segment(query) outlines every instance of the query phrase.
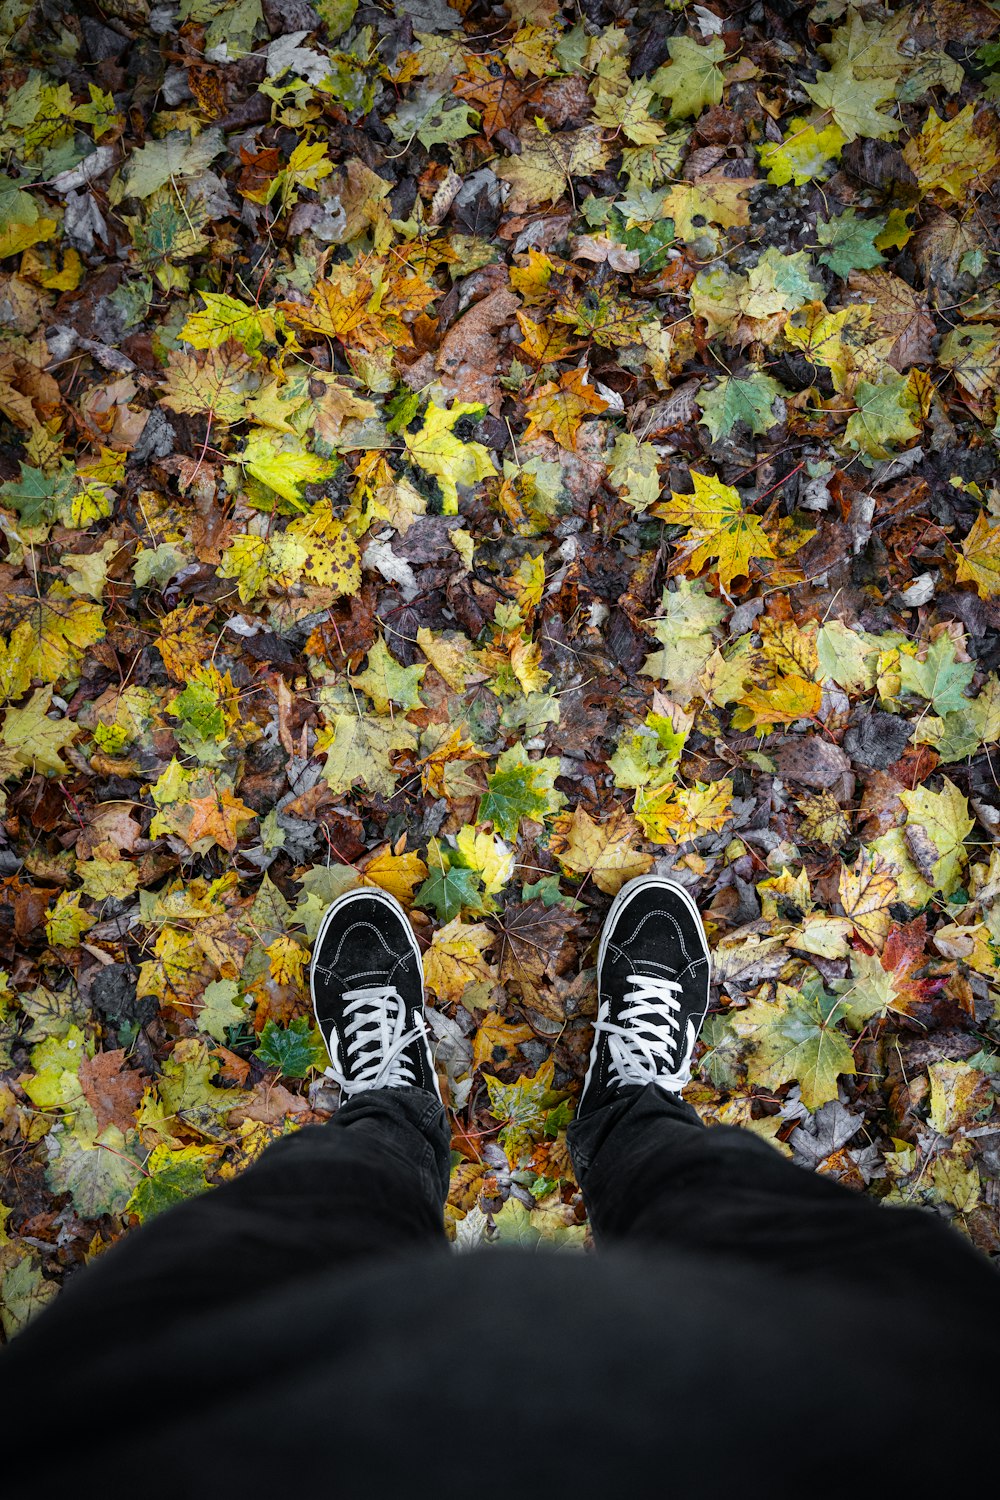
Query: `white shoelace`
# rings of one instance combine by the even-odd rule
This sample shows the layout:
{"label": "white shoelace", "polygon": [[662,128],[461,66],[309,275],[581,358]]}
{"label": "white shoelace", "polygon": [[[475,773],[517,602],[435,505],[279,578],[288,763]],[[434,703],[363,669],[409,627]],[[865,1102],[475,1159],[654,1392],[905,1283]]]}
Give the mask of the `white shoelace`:
{"label": "white shoelace", "polygon": [[426,1038],[426,1025],[421,1015],[410,1031],[405,1029],[406,1005],[395,986],[368,986],[344,992],[345,1014],[352,1017],[345,1026],[347,1060],[350,1076],[338,1065],[339,1036],[334,1028],[330,1040],[332,1063],[325,1071],[327,1076],[337,1082],[347,1097],[367,1089],[413,1085],[416,1081],[411,1061],[405,1055],[405,1051],[413,1042]]}
{"label": "white shoelace", "polygon": [[604,1001],[594,1030],[607,1034],[611,1073],[617,1082],[626,1084],[654,1082],[669,1089],[679,1089],[690,1081],[690,1048],[682,1066],[664,1071],[664,1060],[674,1065],[680,1040],[679,993],[682,987],[679,982],[632,973],[628,977],[632,990],[627,996],[619,1023],[607,1020],[607,1006]]}

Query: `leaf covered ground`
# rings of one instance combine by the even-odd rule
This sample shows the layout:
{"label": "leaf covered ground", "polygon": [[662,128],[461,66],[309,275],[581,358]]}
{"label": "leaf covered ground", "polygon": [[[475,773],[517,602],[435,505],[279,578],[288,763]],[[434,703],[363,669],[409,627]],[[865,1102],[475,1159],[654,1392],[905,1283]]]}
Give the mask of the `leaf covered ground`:
{"label": "leaf covered ground", "polygon": [[401,898],[423,946],[435,1051],[455,1136],[449,1224],[458,1241],[583,1242],[587,1226],[564,1142],[589,1052],[597,930],[622,881],[655,867],[679,877],[699,899],[715,955],[715,987],[688,1094],[707,1122],[736,1122],[853,1189],[942,1214],[986,1252],[1000,1252],[1000,847],[1000,488],[995,487],[1000,373],[1000,15],[978,3],[747,5],[545,0],[193,0],[61,5],[1,0],[0,324],[0,1292],[7,1337],[73,1272],[137,1222],[240,1171],[273,1139],[337,1107],[307,1003],[309,946],[328,900],[362,881]]}

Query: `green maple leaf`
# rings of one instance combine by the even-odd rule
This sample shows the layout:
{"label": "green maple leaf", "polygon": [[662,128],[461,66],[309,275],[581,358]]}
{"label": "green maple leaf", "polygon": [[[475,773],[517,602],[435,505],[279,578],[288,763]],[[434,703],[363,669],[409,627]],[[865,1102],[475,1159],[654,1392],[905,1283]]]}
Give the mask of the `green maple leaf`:
{"label": "green maple leaf", "polygon": [[550,1057],[538,1069],[534,1075],[523,1075],[512,1083],[504,1083],[494,1076],[482,1073],[489,1099],[489,1111],[495,1120],[506,1122],[498,1138],[513,1164],[518,1158],[544,1130],[546,1109],[553,1086],[554,1060]]}
{"label": "green maple leaf", "polygon": [[389,652],[384,640],[380,638],[368,652],[368,662],[364,671],[351,678],[352,685],[363,690],[372,701],[377,712],[388,713],[390,701],[407,710],[423,706],[419,691],[422,678],[427,669],[426,663],[404,668]]}
{"label": "green maple leaf", "polygon": [[54,719],[47,717],[53,694],[52,685],[36,689],[23,709],[7,708],[0,740],[13,753],[19,764],[51,775],[64,776],[69,769],[59,753],[74,740],[78,732],[78,725],[64,718]]}
{"label": "green maple leaf", "polygon": [[141,1224],[176,1204],[198,1195],[210,1187],[205,1174],[205,1164],[209,1154],[196,1148],[184,1148],[178,1151],[162,1144],[155,1147],[146,1164],[146,1175],[141,1178],[132,1192],[124,1211],[137,1216]]}
{"label": "green maple leaf", "polygon": [[212,1079],[218,1067],[204,1042],[196,1038],[185,1038],[176,1043],[171,1054],[164,1062],[162,1075],[158,1081],[158,1092],[164,1108],[172,1114],[208,1110],[215,1113],[228,1112],[239,1102],[241,1095],[235,1091],[217,1086]]}
{"label": "green maple leaf", "polygon": [[359,781],[371,792],[389,796],[395,787],[397,775],[390,758],[393,751],[416,748],[417,735],[402,717],[337,713],[331,720],[334,735],[323,771],[324,777],[336,793],[346,791]]}
{"label": "green maple leaf", "polygon": [[700,392],[695,399],[703,412],[702,423],[708,427],[714,442],[729,435],[738,422],[743,422],[752,434],[764,434],[777,424],[778,419],[773,410],[775,399],[788,393],[777,381],[762,371],[758,370],[746,375],[722,376],[713,389]]}
{"label": "green maple leaf", "polygon": [[240,1026],[247,1017],[242,1005],[238,1003],[239,985],[235,979],[221,979],[208,984],[202,997],[202,1006],[197,1016],[198,1029],[225,1044],[227,1029]]}
{"label": "green maple leaf", "polygon": [[742,300],[742,310],[751,318],[765,318],[779,312],[794,312],[806,302],[823,296],[822,284],[815,278],[813,265],[809,254],[803,251],[786,254],[769,245],[746,276],[746,292]]}
{"label": "green maple leaf", "polygon": [[932,703],[935,713],[940,715],[967,710],[971,706],[964,693],[975,673],[975,663],[956,661],[954,642],[946,635],[939,635],[930,646],[923,661],[908,655],[900,655],[901,684],[903,691],[914,692]]}
{"label": "green maple leaf", "polygon": [[73,476],[69,471],[63,470],[49,476],[41,470],[20,462],[20,479],[7,481],[0,486],[0,505],[15,509],[27,526],[44,526],[52,524],[58,517],[63,506],[69,499],[73,484]]}
{"label": "green maple leaf", "polygon": [[476,822],[491,822],[495,830],[505,839],[517,839],[521,818],[530,818],[540,821],[546,813],[556,811],[565,799],[554,788],[554,779],[559,773],[559,757],[544,757],[537,761],[531,761],[523,745],[519,743],[506,751],[498,758],[496,770],[487,777],[487,791],[481,799]]}
{"label": "green maple leaf", "polygon": [[896,1000],[896,993],[891,974],[884,969],[877,954],[868,954],[862,951],[851,951],[851,977],[832,981],[831,989],[841,997],[845,1019],[859,1032],[869,1019],[885,1017]]}
{"label": "green maple leaf", "polygon": [[426,149],[457,141],[475,133],[479,125],[480,115],[467,102],[458,100],[448,91],[432,90],[422,86],[385,121],[397,140],[405,141],[416,137]]}
{"label": "green maple leaf", "polygon": [[731,1090],[738,1083],[742,1069],[739,1038],[723,1015],[714,1014],[707,1017],[700,1031],[700,1040],[706,1049],[696,1066],[717,1089]]}
{"label": "green maple leaf", "polygon": [[[726,615],[723,604],[709,593],[704,581],[679,578],[675,589],[664,588],[660,616],[646,622],[661,645],[660,649],[649,654],[640,670],[640,674],[650,676],[665,684],[668,693],[684,707],[693,696],[698,678],[714,648],[712,632]],[[645,780],[635,785],[645,785]]]}
{"label": "green maple leaf", "polygon": [[40,1259],[23,1253],[11,1264],[7,1265],[0,1276],[0,1322],[7,1340],[12,1339],[58,1291],[58,1283],[44,1279]]}
{"label": "green maple leaf", "polygon": [[879,106],[893,97],[893,82],[879,78],[862,79],[855,76],[848,62],[843,61],[834,68],[819,75],[815,83],[802,85],[819,109],[827,112],[849,141],[861,137],[891,140],[902,128],[901,122],[880,111]]}
{"label": "green maple leaf", "polygon": [[98,1135],[91,1135],[84,1129],[77,1135],[66,1130],[50,1132],[48,1139],[51,1154],[45,1177],[54,1193],[71,1193],[76,1211],[84,1218],[94,1218],[106,1213],[122,1213],[141,1173],[136,1149],[116,1126],[110,1124]]}
{"label": "green maple leaf", "polygon": [[900,798],[908,812],[905,834],[914,825],[923,835],[922,839],[907,838],[907,845],[919,866],[922,877],[935,889],[948,896],[957,888],[968,856],[964,842],[974,825],[974,819],[969,815],[967,799],[949,779],[943,778],[942,792],[936,793],[922,786],[910,791],[900,792]]}
{"label": "green maple leaf", "polygon": [[541,1238],[541,1230],[533,1224],[531,1211],[517,1198],[509,1197],[500,1210],[492,1216],[496,1234],[495,1239],[491,1243],[509,1244],[525,1250],[535,1250]]}
{"label": "green maple leaf", "polygon": [[36,199],[29,193],[24,191],[15,180],[0,174],[0,232],[5,231],[13,225],[31,225],[37,222],[39,215]]}
{"label": "green maple leaf", "polygon": [[949,764],[965,760],[976,752],[985,740],[976,710],[976,703],[965,700],[968,706],[967,710],[952,712],[940,717],[932,715],[921,716],[913,733],[916,742],[932,746],[942,763]]}
{"label": "green maple leaf", "polygon": [[800,992],[779,984],[776,1000],[757,1000],[731,1019],[737,1034],[751,1042],[753,1049],[747,1059],[747,1075],[750,1082],[771,1090],[793,1080],[799,1083],[802,1101],[810,1111],[838,1097],[838,1078],[856,1073],[852,1051],[845,1036],[836,1029],[836,1022],[846,1013],[839,997],[827,995],[821,984],[805,984]]}
{"label": "green maple leaf", "polygon": [[657,453],[652,444],[638,441],[631,432],[618,433],[609,461],[608,481],[620,490],[621,498],[641,512],[659,498],[660,490]]}
{"label": "green maple leaf", "polygon": [[277,1068],[283,1077],[302,1078],[312,1068],[322,1068],[328,1061],[327,1050],[317,1029],[304,1017],[297,1017],[286,1027],[279,1026],[272,1018],[268,1020],[261,1034],[259,1044],[253,1054],[267,1066]]}
{"label": "green maple leaf", "polygon": [[867,459],[883,460],[893,456],[892,445],[906,443],[918,435],[919,430],[912,418],[910,407],[906,399],[908,381],[906,375],[887,375],[876,384],[861,379],[855,388],[854,399],[857,409],[848,422],[845,434],[846,442]]}
{"label": "green maple leaf", "polygon": [[838,620],[830,620],[818,631],[816,643],[821,676],[830,679],[853,695],[872,689],[876,683],[878,653],[881,648],[879,638],[853,630]]}
{"label": "green maple leaf", "polygon": [[125,196],[144,199],[168,184],[180,179],[200,175],[225,148],[222,130],[213,127],[192,138],[188,132],[172,131],[159,140],[153,141],[131,153],[120,177],[113,180],[109,198],[115,205]]}
{"label": "green maple leaf", "polygon": [[200,739],[216,739],[225,735],[226,721],[216,693],[208,683],[192,682],[187,685],[170,706],[170,712],[181,721],[181,729]]}
{"label": "green maple leaf", "polygon": [[482,909],[482,887],[478,871],[457,866],[432,868],[416,894],[414,903],[423,908],[433,908],[442,924],[449,922],[464,910],[478,911]]}
{"label": "green maple leaf", "polygon": [[671,61],[658,69],[650,81],[653,93],[671,100],[670,114],[674,118],[697,117],[704,109],[721,102],[725,78],[718,64],[726,57],[725,41],[715,36],[704,46],[688,37],[671,37],[668,42]]}
{"label": "green maple leaf", "polygon": [[847,277],[852,270],[872,268],[884,263],[884,257],[873,242],[886,226],[886,216],[870,219],[860,218],[852,207],[843,213],[818,226],[818,240],[828,248],[817,257],[838,276]]}

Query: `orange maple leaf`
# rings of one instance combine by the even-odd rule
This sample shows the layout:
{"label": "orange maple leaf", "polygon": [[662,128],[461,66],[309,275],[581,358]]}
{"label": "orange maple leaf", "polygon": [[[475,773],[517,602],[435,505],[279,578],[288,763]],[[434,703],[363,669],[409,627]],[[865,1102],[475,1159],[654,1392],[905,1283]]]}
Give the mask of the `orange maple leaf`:
{"label": "orange maple leaf", "polygon": [[256,817],[256,813],[226,787],[191,800],[184,812],[191,814],[189,818],[178,819],[178,830],[192,850],[200,839],[208,838],[230,852],[235,852],[241,827]]}
{"label": "orange maple leaf", "polygon": [[525,434],[525,442],[545,432],[550,433],[557,443],[568,450],[575,451],[577,436],[583,417],[606,411],[609,405],[587,382],[587,370],[577,369],[562,374],[557,381],[546,382],[528,403],[529,426]]}
{"label": "orange maple leaf", "polygon": [[469,101],[478,106],[481,112],[481,130],[488,140],[500,129],[509,128],[522,101],[523,93],[517,82],[506,70],[498,69],[495,63],[484,59],[473,53],[465,53],[466,71],[455,80],[452,90],[456,97]]}

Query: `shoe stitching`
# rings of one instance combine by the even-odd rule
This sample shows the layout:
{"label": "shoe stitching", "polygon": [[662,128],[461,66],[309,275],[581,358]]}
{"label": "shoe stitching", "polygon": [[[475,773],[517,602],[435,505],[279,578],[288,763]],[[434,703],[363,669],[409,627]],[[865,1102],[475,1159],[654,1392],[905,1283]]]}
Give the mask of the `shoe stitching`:
{"label": "shoe stitching", "polygon": [[673,966],[651,959],[642,958],[633,960],[625,951],[624,947],[609,942],[608,946],[620,960],[631,963],[640,962],[660,969],[666,974],[673,975],[675,971]]}
{"label": "shoe stitching", "polygon": [[692,960],[684,969],[678,972],[676,976],[678,980],[682,979],[693,969],[702,964],[709,964],[709,959],[707,956],[704,955]]}
{"label": "shoe stitching", "polygon": [[[343,933],[332,961],[332,966],[336,967],[343,947],[350,935],[358,928],[366,929],[373,933],[387,953],[393,956],[393,950],[384,936],[374,923],[366,921],[357,921],[350,924]],[[369,970],[361,972],[378,972]]]}
{"label": "shoe stitching", "polygon": [[[355,979],[371,977],[378,975],[387,974],[386,984],[392,982],[398,969],[407,963],[414,955],[410,954],[400,959],[389,969],[380,968],[358,971],[354,971],[349,975],[344,976],[344,983],[352,983]],[[337,972],[335,963],[328,966],[317,963],[313,966],[315,972],[323,975],[330,980]]]}
{"label": "shoe stitching", "polygon": [[644,915],[630,937],[623,942],[631,943],[636,941],[648,921],[660,918],[670,922],[675,930],[682,955],[688,963],[694,961],[688,951],[681,928],[676,919],[668,912],[658,909]]}

